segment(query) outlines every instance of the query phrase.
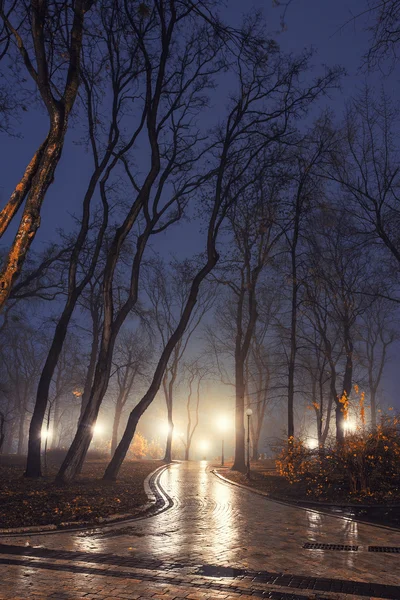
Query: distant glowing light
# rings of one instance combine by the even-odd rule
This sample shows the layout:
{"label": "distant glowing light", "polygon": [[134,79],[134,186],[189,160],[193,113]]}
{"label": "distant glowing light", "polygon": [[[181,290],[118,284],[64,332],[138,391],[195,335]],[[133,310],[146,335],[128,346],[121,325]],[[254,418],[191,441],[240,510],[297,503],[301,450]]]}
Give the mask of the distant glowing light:
{"label": "distant glowing light", "polygon": [[165,422],[160,425],[160,430],[163,435],[168,436],[170,433],[172,429],[168,422]]}
{"label": "distant glowing light", "polygon": [[344,422],[344,431],[347,433],[351,433],[355,431],[356,431],[357,427],[356,423],[353,419],[349,419]]}
{"label": "distant glowing light", "polygon": [[202,452],[206,452],[210,447],[210,443],[206,440],[202,440],[199,444],[199,448]]}
{"label": "distant glowing light", "polygon": [[72,394],[76,397],[81,397],[83,393],[81,390],[77,389],[75,390],[73,390]]}
{"label": "distant glowing light", "polygon": [[217,422],[218,429],[222,432],[226,432],[230,427],[230,423],[227,417],[223,416],[220,416]]}
{"label": "distant glowing light", "polygon": [[51,430],[43,429],[41,432],[41,439],[43,440],[50,439],[52,435],[52,431]]}
{"label": "distant glowing light", "polygon": [[315,438],[309,438],[307,439],[306,440],[306,445],[308,449],[313,450],[319,447],[318,440]]}
{"label": "distant glowing light", "polygon": [[101,435],[104,431],[104,425],[103,425],[100,423],[96,423],[93,428],[93,434],[97,436],[97,435]]}

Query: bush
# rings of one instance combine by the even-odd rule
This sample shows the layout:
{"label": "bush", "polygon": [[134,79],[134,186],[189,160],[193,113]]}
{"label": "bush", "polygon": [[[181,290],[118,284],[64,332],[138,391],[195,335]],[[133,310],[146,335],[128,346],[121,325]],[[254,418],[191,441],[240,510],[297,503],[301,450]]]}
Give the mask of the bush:
{"label": "bush", "polygon": [[308,450],[301,440],[293,440],[291,447],[283,450],[276,461],[278,470],[290,483],[300,482],[306,485],[308,495],[317,498],[332,498],[332,496],[346,494],[358,500],[368,499],[378,501],[386,501],[399,496],[400,478],[400,434],[397,419],[387,420],[374,431],[360,431],[346,436],[343,444],[331,443],[329,447],[315,451]]}

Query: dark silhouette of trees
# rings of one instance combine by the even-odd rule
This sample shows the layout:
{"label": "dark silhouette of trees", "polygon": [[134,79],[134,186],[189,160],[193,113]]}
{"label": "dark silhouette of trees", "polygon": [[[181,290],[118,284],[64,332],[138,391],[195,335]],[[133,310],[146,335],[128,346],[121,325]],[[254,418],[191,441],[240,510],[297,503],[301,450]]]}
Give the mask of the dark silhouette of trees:
{"label": "dark silhouette of trees", "polygon": [[151,359],[152,353],[152,349],[149,341],[146,345],[146,336],[145,331],[139,328],[137,331],[123,331],[119,337],[114,354],[113,361],[115,370],[112,376],[116,381],[115,409],[113,421],[111,444],[111,456],[113,456],[119,440],[119,430],[122,415],[132,397],[133,392],[137,393],[146,381],[148,370],[148,365]]}
{"label": "dark silhouette of trees", "polygon": [[22,63],[26,75],[30,80],[39,96],[49,118],[49,128],[45,138],[36,151],[16,186],[4,208],[0,211],[0,237],[6,232],[22,206],[23,208],[21,219],[7,256],[0,271],[0,308],[4,305],[19,274],[40,223],[41,208],[48,189],[52,182],[61,156],[70,115],[79,90],[82,47],[84,42],[84,24],[92,5],[92,0],[79,0],[73,3],[46,2],[42,0],[33,0],[29,3],[16,2],[2,3],[0,7],[1,26],[6,37],[6,47],[2,50]]}
{"label": "dark silhouette of trees", "polygon": [[[59,474],[60,481],[73,478],[84,459],[92,437],[92,429],[107,388],[116,337],[123,323],[137,303],[139,291],[139,279],[143,256],[148,242],[151,237],[166,230],[181,218],[189,198],[208,176],[197,173],[196,166],[204,154],[203,138],[196,125],[196,116],[207,104],[207,91],[211,85],[214,74],[223,68],[220,51],[222,43],[212,32],[213,28],[198,20],[194,5],[163,2],[155,6],[144,19],[125,4],[127,31],[137,41],[138,59],[143,67],[138,87],[144,94],[134,94],[140,107],[137,111],[140,117],[128,148],[142,155],[145,138],[150,159],[145,176],[139,176],[132,167],[130,156],[120,157],[134,197],[125,211],[107,252],[103,286],[104,318],[100,348],[90,398],[73,443]],[[131,264],[130,285],[118,309],[114,311],[113,281],[123,246],[131,232],[136,234],[134,257]],[[140,143],[135,144],[140,133]]]}

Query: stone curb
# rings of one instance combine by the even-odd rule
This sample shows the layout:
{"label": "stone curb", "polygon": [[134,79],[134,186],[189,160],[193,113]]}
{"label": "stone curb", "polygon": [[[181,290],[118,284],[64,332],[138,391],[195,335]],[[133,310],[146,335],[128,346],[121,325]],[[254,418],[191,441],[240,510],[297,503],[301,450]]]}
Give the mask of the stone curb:
{"label": "stone curb", "polygon": [[[357,518],[333,514],[319,509],[314,506],[309,508],[300,505],[296,503],[277,499],[265,492],[256,489],[233,481],[225,477],[214,468],[210,470],[213,474],[224,482],[224,483],[232,485],[251,492],[257,495],[262,496],[268,500],[273,502],[301,510],[325,515],[330,517],[347,521],[361,523],[369,526],[391,531],[399,531],[399,528],[382,525],[370,522]],[[337,505],[341,507],[345,505]]]}
{"label": "stone curb", "polygon": [[[14,535],[19,534],[31,534],[71,532],[89,528],[93,529],[104,526],[142,519],[148,516],[152,516],[165,509],[165,504],[172,502],[162,489],[158,481],[159,477],[163,471],[167,469],[170,465],[161,465],[147,476],[143,483],[145,492],[148,498],[148,502],[138,508],[135,513],[116,514],[105,517],[101,517],[96,521],[83,521],[63,522],[57,525],[54,524],[0,529],[0,536]],[[163,501],[163,507],[158,511],[153,513],[152,510],[158,501]],[[153,484],[154,490],[151,488]]]}

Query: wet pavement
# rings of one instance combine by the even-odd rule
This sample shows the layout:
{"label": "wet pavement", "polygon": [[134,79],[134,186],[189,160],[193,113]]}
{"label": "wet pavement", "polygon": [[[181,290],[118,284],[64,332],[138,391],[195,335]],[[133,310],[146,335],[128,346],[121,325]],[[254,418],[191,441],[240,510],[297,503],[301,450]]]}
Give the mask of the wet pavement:
{"label": "wet pavement", "polygon": [[[138,521],[85,531],[47,533],[42,535],[0,536],[0,599],[51,598],[57,600],[92,600],[205,599],[270,598],[274,600],[323,599],[338,600],[384,598],[400,600],[400,552],[367,551],[372,545],[382,550],[400,547],[400,532],[275,502],[223,482],[210,472],[205,462],[192,462],[172,465],[161,474],[160,480],[165,507],[159,514]],[[308,549],[313,544],[322,544],[322,549]]]}

